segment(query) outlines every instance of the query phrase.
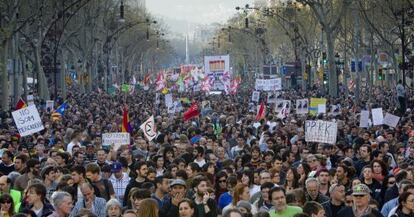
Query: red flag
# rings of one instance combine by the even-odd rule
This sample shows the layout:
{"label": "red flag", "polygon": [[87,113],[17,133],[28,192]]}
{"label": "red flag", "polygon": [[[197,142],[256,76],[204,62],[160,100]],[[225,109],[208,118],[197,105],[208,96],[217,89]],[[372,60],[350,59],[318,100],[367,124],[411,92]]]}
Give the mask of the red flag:
{"label": "red flag", "polygon": [[198,106],[197,103],[193,103],[191,107],[183,114],[184,121],[186,121],[190,119],[199,115],[200,114],[198,110]]}
{"label": "red flag", "polygon": [[20,98],[16,105],[15,110],[17,110],[27,107],[27,106],[23,99],[21,98]]}
{"label": "red flag", "polygon": [[258,110],[256,117],[256,121],[258,121],[262,119],[264,119],[265,115],[265,107],[264,102],[262,102]]}

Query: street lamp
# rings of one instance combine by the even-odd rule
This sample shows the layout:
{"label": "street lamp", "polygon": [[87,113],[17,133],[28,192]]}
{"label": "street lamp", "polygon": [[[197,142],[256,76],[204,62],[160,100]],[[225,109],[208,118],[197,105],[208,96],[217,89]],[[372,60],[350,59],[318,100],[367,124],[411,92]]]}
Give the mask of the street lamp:
{"label": "street lamp", "polygon": [[124,5],[123,0],[121,0],[120,9],[120,17],[119,21],[120,23],[124,23],[125,22],[124,15]]}

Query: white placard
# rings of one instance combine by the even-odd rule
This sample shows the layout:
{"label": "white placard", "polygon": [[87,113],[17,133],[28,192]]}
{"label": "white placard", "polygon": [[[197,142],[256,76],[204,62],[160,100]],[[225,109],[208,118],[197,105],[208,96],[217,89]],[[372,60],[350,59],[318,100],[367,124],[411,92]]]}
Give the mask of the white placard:
{"label": "white placard", "polygon": [[300,100],[296,100],[296,113],[299,114],[307,114],[308,112],[309,100],[307,99],[298,99]]}
{"label": "white placard", "polygon": [[259,102],[260,96],[260,92],[258,91],[253,91],[252,96],[252,101],[255,102]]}
{"label": "white placard", "polygon": [[140,127],[140,129],[142,129],[146,138],[150,141],[154,139],[157,135],[155,125],[154,116],[151,116],[150,118],[143,123]]}
{"label": "white placard", "polygon": [[362,110],[360,116],[360,123],[359,127],[364,128],[368,128],[369,126],[369,111],[367,110]]}
{"label": "white placard", "polygon": [[35,133],[40,131],[44,129],[40,116],[37,109],[35,105],[29,105],[28,107],[20,109],[11,113],[15,122],[20,135],[21,136],[27,136]]}
{"label": "white placard", "polygon": [[305,141],[308,142],[316,142],[334,144],[336,143],[337,133],[337,124],[338,123],[319,120],[307,120],[305,126]]}
{"label": "white placard", "polygon": [[318,114],[326,113],[326,104],[318,104]]}
{"label": "white placard", "polygon": [[170,107],[174,105],[173,104],[172,94],[166,94],[165,97],[165,103],[166,107]]}
{"label": "white placard", "polygon": [[373,124],[374,126],[378,125],[382,125],[383,123],[383,113],[382,108],[374,108],[376,109],[372,109],[372,114]]}
{"label": "white placard", "polygon": [[256,90],[261,91],[259,90],[266,91],[273,91],[282,90],[282,83],[281,78],[275,78],[273,79],[256,79],[255,88]]}
{"label": "white placard", "polygon": [[47,112],[49,108],[49,112],[52,112],[54,108],[54,101],[52,100],[47,100],[46,103],[46,110]]}
{"label": "white placard", "polygon": [[389,113],[386,113],[386,114],[383,120],[383,124],[387,125],[391,127],[396,128],[396,126],[397,126],[400,119],[400,117]]}
{"label": "white placard", "polygon": [[121,145],[126,145],[130,144],[130,134],[128,133],[124,133],[118,132],[120,133],[108,133],[102,134],[102,145],[105,146],[114,145],[114,149],[115,151],[118,150]]}
{"label": "white placard", "polygon": [[290,111],[291,105],[291,101],[289,100],[276,100],[275,107],[275,112],[279,113],[285,108]]}

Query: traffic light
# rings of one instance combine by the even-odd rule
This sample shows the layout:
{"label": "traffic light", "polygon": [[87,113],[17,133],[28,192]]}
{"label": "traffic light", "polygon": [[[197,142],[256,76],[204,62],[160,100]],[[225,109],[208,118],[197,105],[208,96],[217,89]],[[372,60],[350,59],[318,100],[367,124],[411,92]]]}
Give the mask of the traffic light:
{"label": "traffic light", "polygon": [[245,21],[245,28],[249,28],[249,20],[246,16]]}
{"label": "traffic light", "polygon": [[322,55],[322,60],[323,64],[326,64],[327,62],[327,56],[326,52],[323,52]]}
{"label": "traffic light", "polygon": [[328,80],[328,78],[327,73],[324,73],[323,76],[323,83],[326,84],[327,84]]}
{"label": "traffic light", "polygon": [[384,77],[383,70],[381,67],[378,72],[378,80],[384,80]]}

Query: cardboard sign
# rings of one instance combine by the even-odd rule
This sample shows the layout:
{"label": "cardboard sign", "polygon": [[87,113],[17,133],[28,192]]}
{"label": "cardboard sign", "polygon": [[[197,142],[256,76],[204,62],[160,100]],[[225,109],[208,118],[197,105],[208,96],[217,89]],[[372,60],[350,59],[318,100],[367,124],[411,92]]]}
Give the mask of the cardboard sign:
{"label": "cardboard sign", "polygon": [[376,109],[372,109],[372,114],[373,124],[374,126],[378,125],[382,125],[383,123],[383,113],[382,108],[374,108]]}
{"label": "cardboard sign", "polygon": [[305,141],[308,142],[316,142],[323,143],[334,144],[336,143],[337,133],[337,124],[338,123],[319,120],[307,120],[305,126]]}
{"label": "cardboard sign", "polygon": [[386,114],[383,120],[383,124],[387,125],[394,128],[397,126],[400,119],[400,117],[389,113],[386,113]]}
{"label": "cardboard sign", "polygon": [[35,133],[40,131],[44,129],[40,116],[37,109],[35,105],[31,105],[29,106],[13,112],[12,113],[13,118],[19,132],[20,136],[27,136]]}
{"label": "cardboard sign", "polygon": [[118,150],[121,145],[125,145],[130,144],[130,134],[128,133],[104,133],[106,134],[102,134],[102,145],[105,146],[114,145],[114,149],[115,151]]}

